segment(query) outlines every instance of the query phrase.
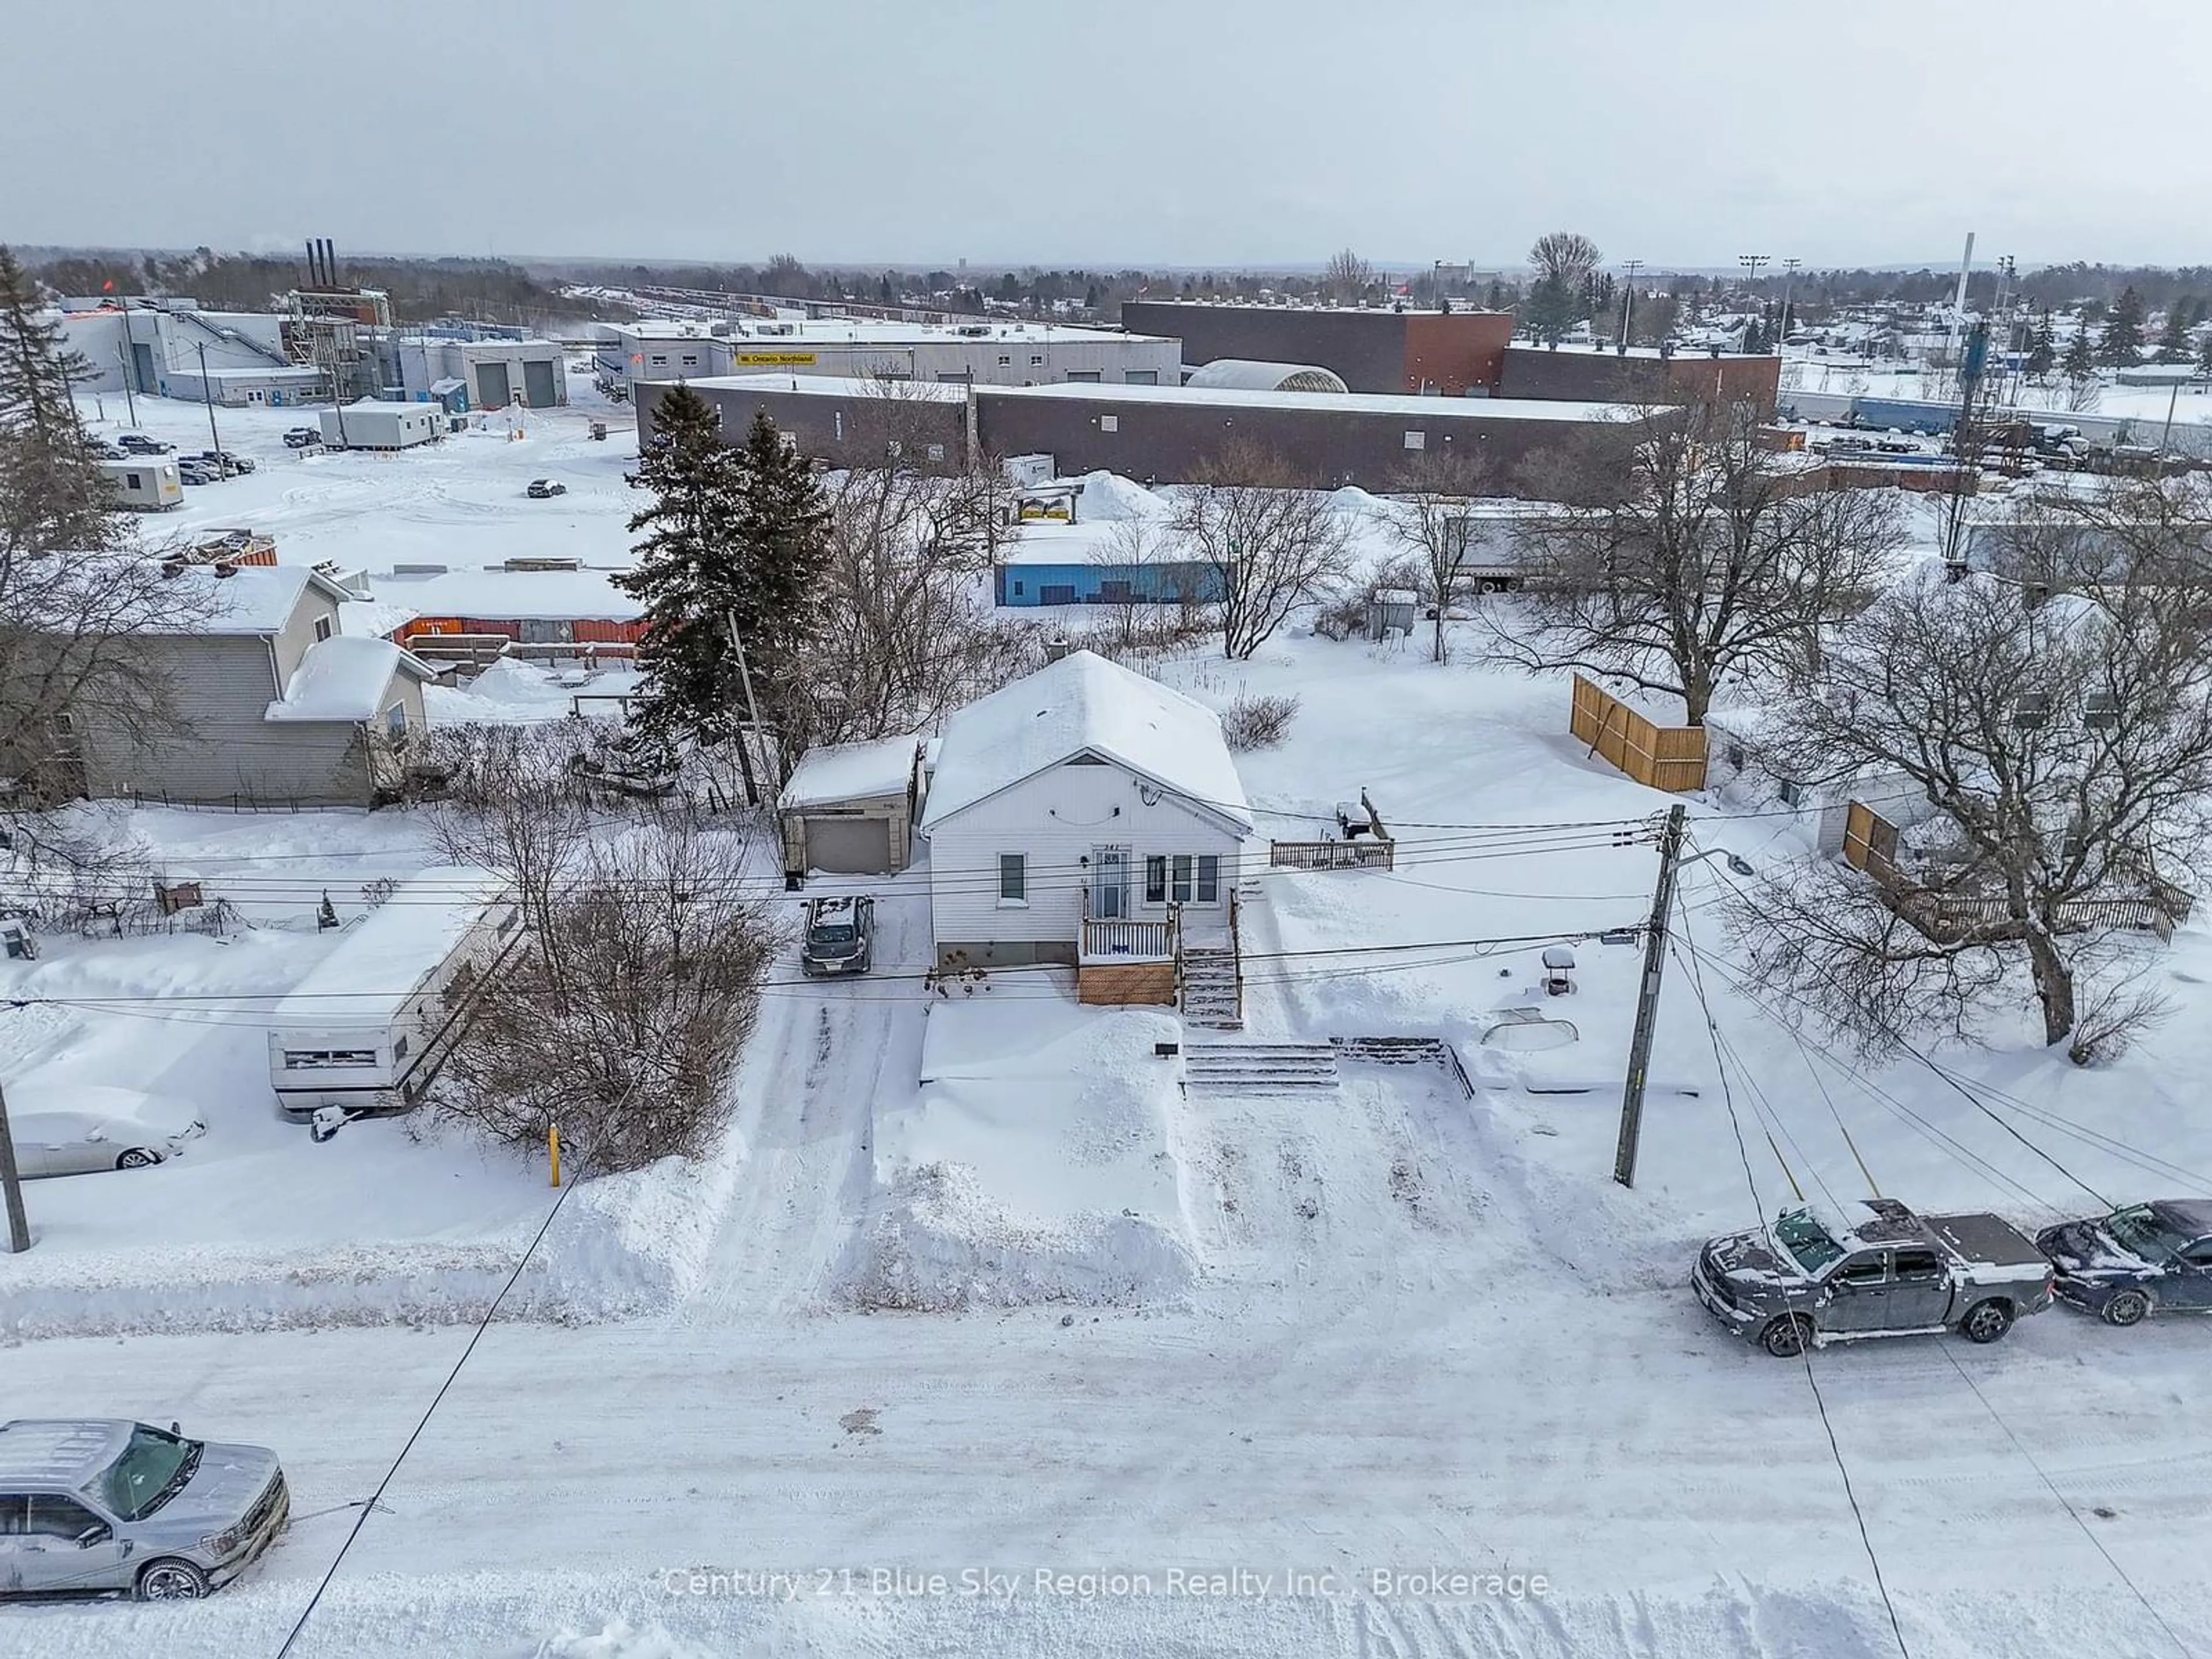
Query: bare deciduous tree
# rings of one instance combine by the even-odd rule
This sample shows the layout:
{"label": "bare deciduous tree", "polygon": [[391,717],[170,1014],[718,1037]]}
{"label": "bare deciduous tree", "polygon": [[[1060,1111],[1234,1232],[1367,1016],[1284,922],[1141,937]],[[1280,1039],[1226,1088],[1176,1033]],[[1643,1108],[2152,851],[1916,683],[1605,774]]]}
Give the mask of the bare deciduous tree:
{"label": "bare deciduous tree", "polygon": [[2089,597],[2063,594],[2037,605],[2020,585],[1988,575],[1911,580],[1887,595],[1836,634],[1819,682],[1773,704],[1765,743],[1792,775],[1814,782],[1873,772],[1908,780],[1935,811],[1894,864],[1876,856],[1873,879],[1820,866],[1808,881],[1762,887],[1735,919],[1761,978],[1811,997],[1836,1024],[1876,1044],[1919,1028],[1966,1032],[1981,1006],[2024,963],[2047,1043],[2073,1039],[2077,1060],[2113,1051],[2155,1003],[2114,993],[2110,974],[2131,957],[2124,929],[2180,908],[2179,883],[2200,870],[2212,823],[2212,672],[2202,588],[2121,571]]}
{"label": "bare deciduous tree", "polygon": [[1473,459],[1448,453],[1425,454],[1401,469],[1392,484],[1395,499],[1377,514],[1380,524],[1398,544],[1416,556],[1422,568],[1421,594],[1433,607],[1432,662],[1446,662],[1446,620],[1449,605],[1471,553],[1480,551],[1470,503],[1489,490],[1488,468]]}
{"label": "bare deciduous tree", "polygon": [[1321,280],[1322,290],[1328,298],[1338,303],[1353,303],[1364,297],[1376,281],[1375,267],[1348,246],[1332,256],[1323,270]]}
{"label": "bare deciduous tree", "polygon": [[592,823],[591,807],[574,778],[571,760],[588,738],[575,723],[549,725],[466,724],[432,728],[427,765],[441,778],[443,793],[429,814],[433,837],[441,854],[457,864],[480,866],[504,875],[514,884],[528,925],[544,933],[553,926],[556,897],[585,846]]}
{"label": "bare deciduous tree", "polygon": [[1652,408],[1592,434],[1540,465],[1538,494],[1562,503],[1559,512],[1522,525],[1518,538],[1528,594],[1522,605],[1486,613],[1492,654],[1534,670],[1577,669],[1682,699],[1688,724],[1701,725],[1717,690],[1730,678],[1764,671],[1799,672],[1817,660],[1822,629],[1870,598],[1903,537],[1897,507],[1886,491],[1807,491],[1760,441],[1753,411],[1690,405]]}
{"label": "bare deciduous tree", "polygon": [[1173,523],[1187,556],[1212,570],[1218,587],[1224,657],[1248,659],[1303,605],[1322,599],[1348,576],[1352,558],[1351,531],[1326,495],[1308,488],[1279,457],[1237,440],[1199,468],[1177,499]]}
{"label": "bare deciduous tree", "polygon": [[556,1125],[580,1168],[594,1176],[633,1169],[671,1155],[697,1157],[709,1149],[728,1118],[728,1097],[740,1048],[757,1020],[761,983],[782,939],[769,908],[748,896],[743,845],[732,834],[698,831],[682,813],[635,826],[618,839],[590,842],[554,881],[544,916],[507,967],[480,990],[471,1024],[440,1082],[442,1109],[508,1146],[536,1148]]}
{"label": "bare deciduous tree", "polygon": [[1555,281],[1569,290],[1577,290],[1602,261],[1602,252],[1592,240],[1581,233],[1557,231],[1540,235],[1531,246],[1527,258],[1540,277]]}
{"label": "bare deciduous tree", "polygon": [[902,383],[889,381],[854,418],[856,447],[872,459],[828,478],[831,543],[822,623],[810,650],[811,712],[804,746],[884,737],[934,724],[943,714],[1023,672],[1034,658],[1030,632],[999,622],[981,594],[996,547],[1006,536],[1012,489],[1002,468],[988,455],[966,460],[948,441],[937,418],[945,406],[922,399]]}

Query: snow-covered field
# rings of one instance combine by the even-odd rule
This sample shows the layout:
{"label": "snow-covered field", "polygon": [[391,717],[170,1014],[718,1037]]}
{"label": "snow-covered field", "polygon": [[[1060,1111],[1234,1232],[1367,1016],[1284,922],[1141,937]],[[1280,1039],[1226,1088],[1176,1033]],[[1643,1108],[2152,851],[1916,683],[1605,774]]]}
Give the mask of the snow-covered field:
{"label": "snow-covered field", "polygon": [[[2120,1199],[2212,1191],[2210,932],[2192,921],[2160,959],[2180,1013],[2121,1063],[2085,1073],[2000,1025],[1989,1048],[1938,1053],[1964,1091],[1917,1060],[1869,1064],[1797,1033],[1737,987],[1718,860],[1684,869],[1685,957],[1668,966],[1637,1188],[1609,1180],[1639,953],[1586,938],[1644,918],[1656,865],[1644,825],[1668,803],[1589,757],[1566,733],[1566,688],[1424,651],[1297,636],[1239,665],[1192,654],[1157,671],[1205,701],[1284,691],[1302,704],[1286,743],[1239,761],[1263,829],[1304,839],[1364,787],[1399,839],[1395,871],[1269,873],[1245,902],[1249,1039],[1439,1036],[1465,1059],[1474,1099],[1442,1068],[1345,1063],[1336,1091],[1261,1097],[1164,1088],[1168,1014],[1091,1015],[1047,999],[927,1001],[928,896],[918,875],[878,885],[878,972],[859,981],[772,983],[739,1080],[730,1146],[713,1167],[584,1188],[547,1237],[550,1257],[602,1303],[546,1287],[486,1335],[370,1517],[294,1651],[300,1655],[1360,1655],[1851,1659],[1899,1651],[1866,1551],[1870,1543],[1915,1659],[2212,1651],[2212,1486],[2198,1403],[2210,1330],[2178,1317],[2120,1333],[2057,1309],[1986,1349],[1946,1339],[1824,1349],[1805,1364],[1772,1361],[1718,1330],[1684,1283],[1696,1242],[1808,1195],[1994,1208],[2029,1226]],[[155,998],[116,1008],[0,1008],[0,1068],[167,1090],[205,1105],[210,1134],[174,1167],[33,1185],[40,1250],[0,1267],[0,1309],[60,1307],[126,1227],[188,1287],[221,1249],[272,1249],[346,1273],[367,1244],[508,1262],[551,1201],[542,1172],[396,1126],[356,1125],[324,1147],[270,1120],[251,1022],[192,1014],[167,998],[287,988],[325,946],[307,925],[233,938],[58,942],[40,963],[0,963],[0,994]],[[0,1417],[99,1410],[277,1446],[295,1483],[293,1531],[247,1581],[190,1607],[37,1607],[0,1615],[0,1649],[48,1656],[274,1653],[469,1336],[434,1318],[361,1328],[199,1329],[187,1308],[162,1334],[13,1341],[0,1355]],[[220,890],[227,870],[271,924],[432,860],[408,817],[137,815],[142,832]],[[930,1283],[981,1282],[961,1311],[891,1310],[869,1293],[885,1228],[937,1245]],[[1693,849],[1728,848],[1765,871],[1807,854],[1786,819],[1692,797]],[[1119,1261],[1139,1227],[1177,1267],[1093,1295],[1065,1260]],[[304,501],[284,556],[328,537],[376,568],[374,512],[324,526]],[[1577,937],[1574,995],[1542,995],[1537,953]],[[538,510],[519,487],[477,532],[500,545]],[[504,487],[458,463],[432,513]],[[1514,1010],[1571,1023],[1571,1040],[1532,1048]],[[37,1300],[9,1301],[9,1272],[37,1276]]]}

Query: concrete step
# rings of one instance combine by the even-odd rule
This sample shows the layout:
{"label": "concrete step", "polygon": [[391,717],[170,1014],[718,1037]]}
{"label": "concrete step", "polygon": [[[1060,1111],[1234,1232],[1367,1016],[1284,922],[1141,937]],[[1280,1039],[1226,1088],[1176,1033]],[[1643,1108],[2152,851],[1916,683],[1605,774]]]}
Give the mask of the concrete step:
{"label": "concrete step", "polygon": [[1185,1047],[1186,1077],[1193,1088],[1223,1093],[1312,1092],[1334,1091],[1339,1085],[1334,1050],[1327,1043],[1252,1042],[1189,1042]]}

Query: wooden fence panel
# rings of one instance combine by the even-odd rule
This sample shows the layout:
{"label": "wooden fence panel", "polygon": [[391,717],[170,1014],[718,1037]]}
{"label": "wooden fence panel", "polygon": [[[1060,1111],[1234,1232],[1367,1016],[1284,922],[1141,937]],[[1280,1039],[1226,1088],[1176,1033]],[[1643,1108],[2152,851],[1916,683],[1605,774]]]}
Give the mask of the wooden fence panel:
{"label": "wooden fence panel", "polygon": [[1596,756],[1638,782],[1672,793],[1703,788],[1706,769],[1706,733],[1703,727],[1661,727],[1577,673],[1572,680],[1570,732]]}

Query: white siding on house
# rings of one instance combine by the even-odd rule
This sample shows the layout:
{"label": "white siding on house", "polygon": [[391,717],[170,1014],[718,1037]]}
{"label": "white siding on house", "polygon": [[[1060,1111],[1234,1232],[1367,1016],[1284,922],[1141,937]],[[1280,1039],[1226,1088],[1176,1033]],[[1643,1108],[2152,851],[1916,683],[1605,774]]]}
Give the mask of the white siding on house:
{"label": "white siding on house", "polygon": [[[928,830],[934,933],[941,958],[957,950],[979,963],[1073,959],[1086,888],[1094,872],[1083,864],[1101,846],[1127,847],[1130,917],[1162,920],[1168,907],[1145,902],[1144,864],[1147,855],[1210,854],[1220,859],[1220,884],[1214,904],[1184,907],[1186,932],[1202,934],[1224,926],[1227,902],[1238,880],[1241,831],[1115,764],[1062,763],[985,799]],[[1000,854],[1026,856],[1028,898],[1025,906],[1003,906],[999,900]]]}

